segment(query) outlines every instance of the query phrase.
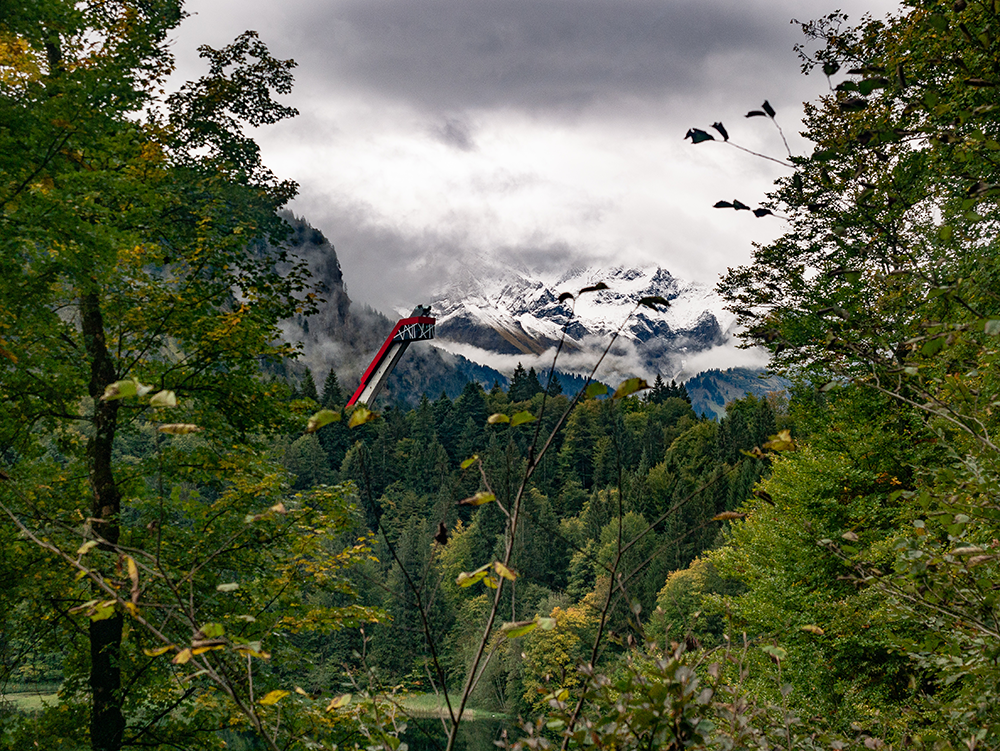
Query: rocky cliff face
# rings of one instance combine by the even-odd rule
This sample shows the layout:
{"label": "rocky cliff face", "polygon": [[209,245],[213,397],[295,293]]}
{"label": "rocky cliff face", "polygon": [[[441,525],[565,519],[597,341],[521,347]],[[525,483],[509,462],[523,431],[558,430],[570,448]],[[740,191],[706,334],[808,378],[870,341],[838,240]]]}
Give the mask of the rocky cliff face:
{"label": "rocky cliff face", "polygon": [[[396,321],[365,305],[358,305],[350,299],[334,247],[324,235],[305,220],[289,214],[285,217],[293,231],[287,243],[291,252],[306,262],[325,302],[316,314],[286,321],[282,328],[286,340],[301,343],[302,355],[299,361],[288,365],[288,378],[297,381],[306,366],[312,370],[314,379],[321,385],[331,368],[335,370],[346,396],[354,392],[365,369]],[[389,404],[397,400],[416,402],[424,392],[433,398],[444,391],[455,398],[469,380],[477,381],[490,388],[495,380],[506,385],[506,378],[499,372],[438,348],[429,343],[420,343],[409,348],[389,380],[380,400]]]}

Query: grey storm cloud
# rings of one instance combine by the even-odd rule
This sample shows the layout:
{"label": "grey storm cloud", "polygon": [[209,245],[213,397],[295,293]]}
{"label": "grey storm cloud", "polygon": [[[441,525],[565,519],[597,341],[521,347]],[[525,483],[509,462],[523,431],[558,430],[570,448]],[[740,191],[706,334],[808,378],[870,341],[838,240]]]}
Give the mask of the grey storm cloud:
{"label": "grey storm cloud", "polygon": [[452,117],[445,117],[443,122],[433,129],[433,134],[442,142],[462,151],[472,151],[475,147],[471,127],[468,122],[460,118]]}
{"label": "grey storm cloud", "polygon": [[343,0],[313,7],[309,24],[294,29],[300,72],[321,86],[345,86],[436,111],[462,111],[472,108],[550,109],[585,106],[608,97],[651,97],[698,88],[705,80],[699,68],[714,55],[760,55],[779,46],[786,50],[791,46],[788,25],[792,6],[771,3],[769,12],[762,14],[754,2],[663,0]]}
{"label": "grey storm cloud", "polygon": [[566,270],[581,262],[581,252],[563,241],[540,238],[517,245],[488,249],[478,248],[467,231],[452,228],[430,229],[414,233],[395,227],[370,206],[345,201],[333,203],[302,201],[297,209],[330,235],[343,270],[348,293],[355,302],[372,305],[386,313],[425,302],[427,297],[464,272],[474,274],[500,264],[541,271]]}

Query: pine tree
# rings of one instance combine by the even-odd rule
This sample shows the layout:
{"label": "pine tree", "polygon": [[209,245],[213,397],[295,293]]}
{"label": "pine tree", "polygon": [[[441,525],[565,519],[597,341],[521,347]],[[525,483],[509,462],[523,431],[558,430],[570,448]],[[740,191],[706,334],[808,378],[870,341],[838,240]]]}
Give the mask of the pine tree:
{"label": "pine tree", "polygon": [[690,406],[691,402],[691,399],[685,385],[681,383],[678,388],[677,396],[682,399],[686,401]]}
{"label": "pine tree", "polygon": [[508,390],[508,395],[511,401],[521,401],[525,398],[522,396],[525,389],[525,381],[528,375],[522,365],[519,361],[511,378]]}
{"label": "pine tree", "polygon": [[331,368],[324,383],[322,398],[322,406],[326,408],[334,408],[344,405],[344,399],[335,370]]}
{"label": "pine tree", "polygon": [[648,397],[648,401],[655,404],[661,404],[667,395],[665,384],[660,373],[657,373],[653,386]]}
{"label": "pine tree", "polygon": [[313,376],[310,369],[306,368],[300,387],[300,391],[302,398],[310,399],[316,402],[319,402],[319,397]]}
{"label": "pine tree", "polygon": [[526,400],[543,391],[543,390],[535,370],[532,366],[528,372],[525,383],[526,397]]}

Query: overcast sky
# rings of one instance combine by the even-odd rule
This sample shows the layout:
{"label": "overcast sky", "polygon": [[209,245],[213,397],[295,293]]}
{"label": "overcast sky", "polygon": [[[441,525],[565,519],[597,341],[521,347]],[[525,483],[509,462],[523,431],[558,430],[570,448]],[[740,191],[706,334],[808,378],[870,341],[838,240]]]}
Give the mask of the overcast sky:
{"label": "overcast sky", "polygon": [[550,270],[579,265],[658,264],[683,278],[712,283],[727,267],[748,261],[752,243],[780,233],[779,220],[711,208],[719,198],[757,204],[782,168],[715,143],[693,146],[682,138],[688,129],[722,121],[738,143],[781,157],[783,148],[776,131],[762,118],[746,120],[744,114],[769,99],[795,150],[802,102],[828,89],[822,75],[801,76],[792,46],[803,38],[791,19],[808,20],[841,8],[855,21],[868,11],[880,17],[898,5],[888,0],[827,2],[818,0],[340,0],[192,0],[173,44],[181,76],[201,75],[196,49],[199,44],[223,46],[245,29],[256,29],[276,57],[296,59],[296,90],[284,100],[299,109],[300,117],[257,132],[266,162],[277,175],[301,184],[291,209],[322,230],[335,245],[352,299],[391,312],[425,301],[455,267],[483,256]]}

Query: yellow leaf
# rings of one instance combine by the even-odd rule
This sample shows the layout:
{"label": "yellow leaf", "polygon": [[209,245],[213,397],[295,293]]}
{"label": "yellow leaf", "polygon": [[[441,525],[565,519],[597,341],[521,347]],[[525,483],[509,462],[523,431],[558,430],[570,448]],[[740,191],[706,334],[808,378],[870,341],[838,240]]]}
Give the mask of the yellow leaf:
{"label": "yellow leaf", "polygon": [[510,423],[511,419],[508,415],[501,413],[497,413],[490,415],[487,421],[489,424],[506,423]]}
{"label": "yellow leaf", "polygon": [[764,448],[775,451],[783,451],[793,449],[795,444],[788,429],[780,431],[777,435],[769,437],[771,439],[763,444]]}
{"label": "yellow leaf", "polygon": [[185,648],[178,653],[172,660],[172,664],[181,665],[185,664],[191,659],[192,655],[192,650],[189,648]]}
{"label": "yellow leaf", "polygon": [[162,390],[153,395],[150,399],[150,406],[156,408],[171,408],[177,406],[177,399],[174,391]]}
{"label": "yellow leaf", "polygon": [[158,427],[158,431],[164,433],[174,435],[184,435],[202,431],[204,429],[198,425],[190,424],[165,424]]}
{"label": "yellow leaf", "polygon": [[305,690],[298,686],[295,687],[295,692],[303,696],[307,696],[308,697],[309,695]]}
{"label": "yellow leaf", "polygon": [[92,621],[99,621],[107,619],[113,616],[116,602],[115,600],[109,600],[96,604],[88,614],[88,615]]}
{"label": "yellow leaf", "polygon": [[643,378],[630,378],[620,384],[618,388],[613,395],[611,399],[620,399],[628,396],[641,390],[650,389],[648,384]]}
{"label": "yellow leaf", "polygon": [[490,567],[490,564],[486,564],[472,572],[463,572],[459,574],[456,580],[456,584],[460,587],[465,588],[470,586],[486,577],[488,568]]}
{"label": "yellow leaf", "polygon": [[208,646],[204,646],[191,649],[192,655],[199,655],[209,651],[220,650],[224,649],[224,645],[212,645]]}
{"label": "yellow leaf", "polygon": [[149,657],[156,657],[164,654],[169,651],[175,649],[175,645],[168,645],[170,646],[165,646],[154,649],[148,649],[144,648],[143,651],[144,654]]}
{"label": "yellow leaf", "polygon": [[494,494],[480,491],[473,496],[459,501],[459,505],[464,505],[479,506],[496,500]]}
{"label": "yellow leaf", "polygon": [[340,412],[327,409],[323,409],[313,415],[309,419],[305,432],[311,433],[315,432],[324,426],[331,423],[341,421],[341,416]]}
{"label": "yellow leaf", "polygon": [[272,690],[266,694],[263,698],[260,699],[259,703],[266,706],[273,705],[280,701],[282,699],[290,694],[290,691],[280,690]]}
{"label": "yellow leaf", "polygon": [[351,415],[348,426],[352,429],[368,422],[376,418],[377,414],[369,410],[366,406],[362,404],[355,407]]}
{"label": "yellow leaf", "polygon": [[460,468],[464,470],[473,465],[479,459],[478,454],[476,454],[460,463]]}
{"label": "yellow leaf", "polygon": [[742,513],[730,511],[722,512],[716,515],[711,519],[714,521],[722,521],[738,519],[743,519],[746,515]]}
{"label": "yellow leaf", "polygon": [[352,694],[343,694],[333,698],[328,705],[326,709],[327,712],[344,707],[350,703],[352,698]]}
{"label": "yellow leaf", "polygon": [[492,566],[498,575],[511,581],[514,581],[517,577],[517,575],[501,562],[497,561]]}
{"label": "yellow leaf", "polygon": [[90,540],[83,543],[77,551],[77,554],[82,556],[88,553],[92,549],[98,545],[98,541]]}
{"label": "yellow leaf", "polygon": [[800,627],[802,631],[803,631],[817,635],[822,635],[826,632],[820,627],[812,624],[808,624]]}

